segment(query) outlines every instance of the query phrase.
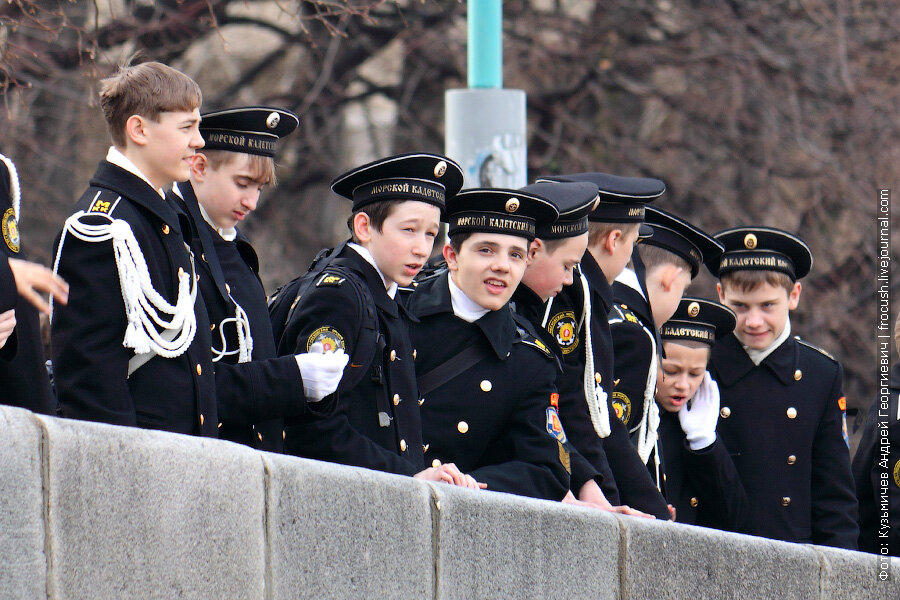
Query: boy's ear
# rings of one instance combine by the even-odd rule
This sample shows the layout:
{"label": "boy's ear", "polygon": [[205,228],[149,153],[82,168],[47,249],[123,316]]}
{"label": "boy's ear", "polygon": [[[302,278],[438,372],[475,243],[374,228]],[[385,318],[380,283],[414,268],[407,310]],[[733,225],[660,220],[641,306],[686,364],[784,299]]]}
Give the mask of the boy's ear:
{"label": "boy's ear", "polygon": [[370,242],[372,239],[372,224],[369,215],[364,212],[359,212],[354,217],[352,222],[354,233],[359,241],[363,244]]}
{"label": "boy's ear", "polygon": [[721,282],[717,282],[716,285],[716,289],[718,294],[719,300],[721,304],[725,304],[725,297],[723,288]]}
{"label": "boy's ear", "polygon": [[536,238],[530,243],[527,255],[527,262],[530,264],[534,259],[538,253],[544,250],[544,243],[540,238]]}
{"label": "boy's ear", "polygon": [[664,270],[660,279],[661,285],[666,292],[671,291],[672,286],[677,278],[684,270],[682,267],[671,264],[663,266]]}
{"label": "boy's ear", "polygon": [[145,119],[139,115],[132,115],[125,121],[125,135],[127,140],[138,146],[143,146],[147,144],[147,129]]}
{"label": "boy's ear", "polygon": [[450,244],[447,244],[443,247],[442,254],[446,262],[449,270],[453,272],[458,271],[458,265],[457,256],[456,252]]}
{"label": "boy's ear", "polygon": [[209,165],[207,157],[201,153],[196,153],[191,159],[191,177],[198,182],[203,182],[207,173]]}
{"label": "boy's ear", "polygon": [[802,284],[798,281],[794,283],[794,284],[788,296],[788,306],[789,310],[793,310],[797,308],[799,301],[802,289]]}
{"label": "boy's ear", "polygon": [[620,229],[615,229],[610,231],[606,237],[603,244],[603,249],[609,254],[613,254],[618,246],[619,242],[622,237],[623,233]]}

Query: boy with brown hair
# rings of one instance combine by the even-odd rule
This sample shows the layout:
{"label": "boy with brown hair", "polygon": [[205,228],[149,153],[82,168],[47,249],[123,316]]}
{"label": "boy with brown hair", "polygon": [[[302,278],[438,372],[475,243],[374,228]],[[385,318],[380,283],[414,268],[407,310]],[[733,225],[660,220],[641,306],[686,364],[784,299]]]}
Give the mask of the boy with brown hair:
{"label": "boy with brown hair", "polygon": [[764,537],[854,549],[858,546],[857,506],[846,440],[842,438],[845,406],[840,363],[820,349],[792,336],[788,311],[798,308],[801,290],[800,279],[810,271],[813,256],[802,239],[786,231],[764,227],[738,227],[719,232],[715,237],[725,246],[725,252],[709,266],[721,280],[717,285],[720,301],[734,311],[738,321],[734,332],[714,346],[709,368],[721,391],[721,406],[717,433],[732,455],[749,501],[750,533]]}
{"label": "boy with brown hair", "polygon": [[[164,189],[176,181],[186,181],[195,152],[205,145],[199,132],[201,93],[196,83],[184,74],[161,63],[151,62],[121,68],[118,73],[103,81],[100,95],[101,105],[114,143],[64,227],[57,242],[55,268],[70,284],[69,304],[58,308],[52,322],[51,337],[58,394],[63,415],[75,418],[217,437],[220,407],[235,414],[253,414],[263,405],[261,396],[246,384],[253,378],[238,369],[213,368],[208,316],[197,286],[194,257],[186,243],[186,224],[174,206],[166,200]],[[300,413],[306,406],[299,380],[280,382],[281,389],[265,391]],[[332,380],[332,392],[341,374],[337,369]]]}

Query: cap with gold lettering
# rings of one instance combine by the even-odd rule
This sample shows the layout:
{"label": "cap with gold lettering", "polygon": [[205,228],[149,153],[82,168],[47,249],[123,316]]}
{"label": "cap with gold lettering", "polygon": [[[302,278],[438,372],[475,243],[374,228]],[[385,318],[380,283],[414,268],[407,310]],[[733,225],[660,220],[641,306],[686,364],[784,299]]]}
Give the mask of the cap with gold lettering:
{"label": "cap with gold lettering", "polygon": [[201,115],[200,132],[205,142],[204,150],[222,150],[270,157],[274,157],[276,141],[294,131],[299,126],[299,117],[294,113],[285,109],[263,106],[249,106],[232,108],[208,112]]}
{"label": "cap with gold lettering", "polygon": [[626,177],[597,172],[544,177],[537,181],[585,181],[593,183],[598,186],[599,202],[589,215],[589,220],[594,222],[627,223],[644,221],[645,205],[662,195],[666,189],[665,183],[659,179],[638,177]]}
{"label": "cap with gold lettering", "polygon": [[684,296],[671,319],[664,323],[660,331],[661,340],[679,340],[700,342],[712,346],[716,340],[720,339],[734,330],[736,323],[736,317],[732,310],[717,302],[704,298]]}
{"label": "cap with gold lettering", "polygon": [[575,237],[588,232],[588,215],[598,200],[598,189],[595,184],[588,182],[539,182],[519,189],[545,198],[553,203],[559,211],[559,217],[552,223],[536,227],[536,237],[546,240]]}
{"label": "cap with gold lettering", "polygon": [[463,172],[460,166],[451,159],[441,155],[425,153],[407,153],[380,159],[346,172],[331,182],[331,188],[337,195],[353,200],[353,211],[376,202],[392,200],[425,202],[443,209],[447,200],[457,194],[463,183]]}
{"label": "cap with gold lettering", "polygon": [[737,227],[721,231],[714,235],[716,239],[724,245],[724,253],[719,257],[712,260],[708,265],[713,274],[719,276],[729,272],[740,270],[760,270],[781,272],[787,274],[794,282],[808,274],[813,264],[813,258],[809,246],[795,235],[779,229],[766,227]]}
{"label": "cap with gold lettering", "polygon": [[524,237],[530,241],[534,239],[536,228],[548,225],[558,218],[559,212],[554,204],[542,196],[527,191],[496,188],[471,188],[463,191],[447,202],[446,219],[449,225],[448,235],[452,236],[457,233],[474,232],[496,233]]}
{"label": "cap with gold lettering", "polygon": [[723,246],[714,238],[685,220],[671,213],[655,207],[648,206],[646,210],[646,222],[653,228],[653,235],[641,244],[656,246],[673,253],[685,259],[691,265],[691,275],[692,279],[698,275],[700,266],[713,260],[723,252]]}

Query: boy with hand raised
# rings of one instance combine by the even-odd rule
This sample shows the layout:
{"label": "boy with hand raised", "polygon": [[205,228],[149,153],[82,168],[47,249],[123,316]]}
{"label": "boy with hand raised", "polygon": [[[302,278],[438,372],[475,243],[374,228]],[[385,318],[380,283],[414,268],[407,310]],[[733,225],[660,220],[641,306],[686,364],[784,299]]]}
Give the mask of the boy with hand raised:
{"label": "boy with hand raised", "polygon": [[337,408],[330,417],[312,415],[287,421],[285,451],[295,455],[477,488],[477,482],[451,465],[425,468],[419,393],[416,384],[417,350],[409,338],[407,313],[396,297],[399,286],[409,285],[428,259],[439,230],[440,215],[445,203],[462,187],[463,173],[457,164],[444,156],[415,152],[381,159],[346,172],[331,183],[333,192],[354,202],[348,225],[352,238],[315,262],[308,273],[277,292],[270,305],[280,353],[307,352],[317,344],[344,351],[351,357],[338,391]]}
{"label": "boy with hand raised", "polygon": [[813,263],[810,249],[799,237],[783,230],[765,227],[738,227],[718,232],[715,237],[726,249],[709,267],[721,279],[717,286],[720,301],[734,311],[738,320],[734,333],[716,344],[711,354],[710,371],[721,392],[721,407],[717,433],[732,455],[749,501],[750,534],[790,541],[856,549],[859,530],[856,522],[857,506],[846,438],[845,411],[841,364],[824,351],[792,336],[789,312],[798,306],[802,287],[799,280],[808,274]]}

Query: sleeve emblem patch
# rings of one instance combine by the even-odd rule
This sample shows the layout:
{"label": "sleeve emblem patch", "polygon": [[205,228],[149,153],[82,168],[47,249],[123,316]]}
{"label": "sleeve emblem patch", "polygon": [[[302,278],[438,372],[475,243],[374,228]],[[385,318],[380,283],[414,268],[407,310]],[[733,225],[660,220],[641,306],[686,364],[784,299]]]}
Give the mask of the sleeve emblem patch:
{"label": "sleeve emblem patch", "polygon": [[324,352],[334,351],[346,348],[344,338],[337,330],[329,326],[318,328],[309,336],[306,347],[306,351],[309,352],[313,344],[319,342],[323,344]]}
{"label": "sleeve emblem patch", "polygon": [[553,335],[560,347],[563,354],[569,354],[577,348],[579,342],[576,323],[573,311],[564,311],[553,316],[547,324],[547,329],[550,334]]}
{"label": "sleeve emblem patch", "polygon": [[552,407],[548,407],[546,410],[547,420],[546,427],[549,434],[556,439],[559,443],[563,444],[567,443],[567,438],[565,433],[556,408]]}
{"label": "sleeve emblem patch", "polygon": [[4,212],[0,226],[2,226],[2,234],[4,241],[9,249],[14,253],[18,253],[20,249],[20,239],[17,222],[13,208],[9,208]]}
{"label": "sleeve emblem patch", "polygon": [[624,423],[628,423],[631,416],[632,408],[632,404],[628,396],[624,392],[614,391],[612,403],[616,416]]}

